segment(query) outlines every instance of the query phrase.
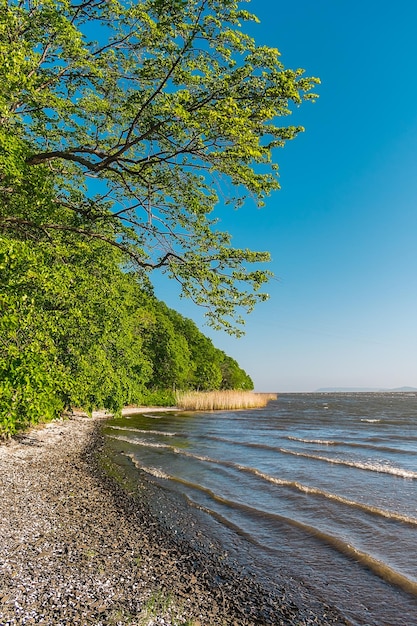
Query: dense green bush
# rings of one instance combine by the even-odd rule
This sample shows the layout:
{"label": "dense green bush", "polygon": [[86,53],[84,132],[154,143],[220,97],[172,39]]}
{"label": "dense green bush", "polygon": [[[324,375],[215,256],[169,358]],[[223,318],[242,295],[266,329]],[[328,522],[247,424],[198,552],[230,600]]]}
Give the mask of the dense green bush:
{"label": "dense green bush", "polygon": [[65,407],[78,406],[90,412],[96,408],[105,408],[116,413],[127,404],[175,405],[174,389],[210,389],[253,388],[252,382],[235,361],[214,347],[213,343],[199,331],[195,324],[156,299],[146,279],[129,273],[122,265],[123,259],[118,252],[98,242],[89,245],[75,237],[44,242],[41,237],[26,241],[2,236],[0,240],[0,436],[12,435],[17,429],[56,417]]}

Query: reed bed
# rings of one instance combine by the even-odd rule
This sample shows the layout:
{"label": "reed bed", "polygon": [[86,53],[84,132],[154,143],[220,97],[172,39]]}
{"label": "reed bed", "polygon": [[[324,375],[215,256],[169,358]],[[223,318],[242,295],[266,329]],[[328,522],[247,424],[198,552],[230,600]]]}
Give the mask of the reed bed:
{"label": "reed bed", "polygon": [[221,391],[212,391],[204,392],[192,391],[176,392],[176,403],[177,407],[183,410],[207,411],[210,410],[233,410],[265,407],[269,401],[277,399],[277,394],[267,393],[256,393],[249,391],[242,391],[225,390]]}

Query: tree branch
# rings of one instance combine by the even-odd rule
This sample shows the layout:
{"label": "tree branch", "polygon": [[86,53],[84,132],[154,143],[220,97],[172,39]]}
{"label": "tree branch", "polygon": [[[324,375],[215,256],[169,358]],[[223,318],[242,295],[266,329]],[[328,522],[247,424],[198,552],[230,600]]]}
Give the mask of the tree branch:
{"label": "tree branch", "polygon": [[172,252],[168,252],[155,263],[147,262],[127,245],[125,245],[100,233],[72,226],[60,224],[37,224],[31,221],[18,218],[12,218],[2,218],[0,222],[0,229],[3,224],[6,229],[7,224],[21,226],[27,226],[44,232],[47,230],[55,230],[72,232],[88,238],[96,239],[100,240],[109,245],[118,249],[128,256],[144,269],[149,269],[154,270],[169,265],[170,259],[174,258],[181,263],[185,263],[184,259],[180,256]]}
{"label": "tree branch", "polygon": [[51,152],[46,152],[37,154],[30,157],[26,160],[27,164],[32,165],[37,165],[49,160],[58,159],[62,159],[72,161],[79,163],[84,166],[91,171],[97,171],[97,165],[93,163],[82,157],[76,155],[71,152],[65,151],[53,151]]}

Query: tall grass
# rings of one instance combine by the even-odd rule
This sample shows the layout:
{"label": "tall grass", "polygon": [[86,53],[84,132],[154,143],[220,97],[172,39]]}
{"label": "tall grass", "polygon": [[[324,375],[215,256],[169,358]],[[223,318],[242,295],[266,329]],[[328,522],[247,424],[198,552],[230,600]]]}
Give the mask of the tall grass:
{"label": "tall grass", "polygon": [[249,391],[242,391],[225,390],[221,391],[214,391],[204,392],[192,391],[176,392],[176,403],[177,407],[183,410],[194,410],[198,411],[219,410],[232,410],[265,407],[269,401],[277,399],[277,394],[260,393],[256,393]]}

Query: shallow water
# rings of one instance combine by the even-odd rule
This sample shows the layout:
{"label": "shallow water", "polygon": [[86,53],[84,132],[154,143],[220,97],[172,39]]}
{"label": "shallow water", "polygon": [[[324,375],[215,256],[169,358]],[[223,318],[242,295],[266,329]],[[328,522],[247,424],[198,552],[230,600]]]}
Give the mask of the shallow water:
{"label": "shallow water", "polygon": [[349,394],[283,394],[265,409],[230,412],[146,414],[108,421],[105,432],[113,449],[131,460],[133,467],[170,491],[181,494],[192,504],[214,520],[212,528],[225,549],[242,562],[251,563],[259,575],[272,580],[287,577],[304,583],[354,624],[381,626],[417,625],[417,563],[415,546],[417,537],[417,394],[353,393]]}

